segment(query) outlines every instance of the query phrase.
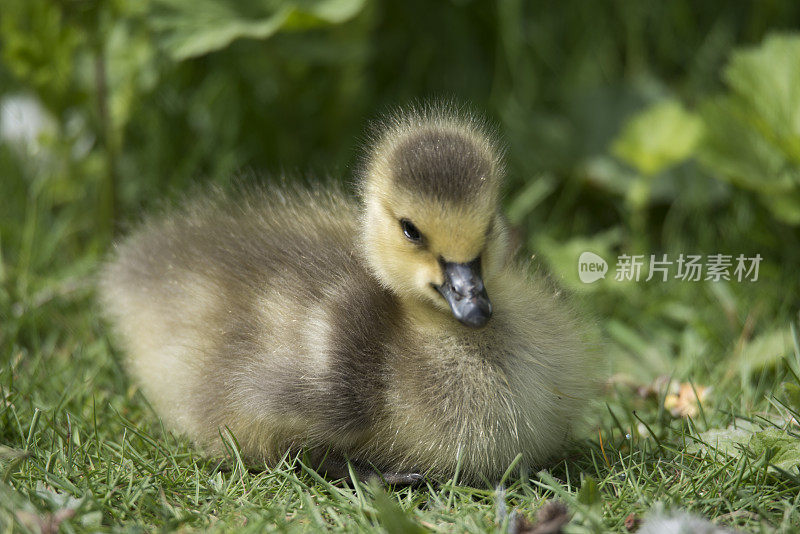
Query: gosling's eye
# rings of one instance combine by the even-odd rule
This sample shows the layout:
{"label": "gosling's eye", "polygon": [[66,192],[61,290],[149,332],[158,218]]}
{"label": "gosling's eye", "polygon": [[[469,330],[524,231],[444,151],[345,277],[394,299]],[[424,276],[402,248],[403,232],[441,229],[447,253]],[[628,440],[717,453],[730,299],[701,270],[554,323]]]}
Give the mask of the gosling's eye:
{"label": "gosling's eye", "polygon": [[422,236],[420,232],[417,228],[412,222],[407,219],[401,219],[400,221],[401,227],[406,238],[415,243],[422,243]]}

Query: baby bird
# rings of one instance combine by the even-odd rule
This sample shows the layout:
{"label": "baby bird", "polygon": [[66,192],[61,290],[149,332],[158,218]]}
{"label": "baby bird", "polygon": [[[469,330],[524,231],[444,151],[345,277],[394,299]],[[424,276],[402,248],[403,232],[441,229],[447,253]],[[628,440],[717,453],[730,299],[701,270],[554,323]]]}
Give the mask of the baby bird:
{"label": "baby bird", "polygon": [[120,245],[102,270],[99,294],[106,315],[127,352],[129,370],[164,421],[214,455],[223,452],[220,430],[228,428],[238,441],[243,456],[253,462],[276,462],[288,451],[308,450],[328,474],[341,475],[348,460],[359,474],[378,474],[391,483],[411,483],[423,476],[444,479],[459,471],[462,482],[496,482],[521,453],[520,466],[536,467],[562,451],[593,389],[593,357],[578,321],[545,283],[530,276],[528,266],[515,260],[499,205],[503,168],[496,142],[480,121],[440,106],[400,113],[383,120],[365,156],[359,178],[359,202],[334,184],[309,188],[269,186],[230,194],[213,192],[167,214],[151,218]]}

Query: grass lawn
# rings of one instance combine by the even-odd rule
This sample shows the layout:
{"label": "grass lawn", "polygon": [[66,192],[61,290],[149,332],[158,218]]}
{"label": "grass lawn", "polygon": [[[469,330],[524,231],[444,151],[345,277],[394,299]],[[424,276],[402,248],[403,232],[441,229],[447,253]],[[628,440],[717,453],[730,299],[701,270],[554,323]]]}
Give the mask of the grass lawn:
{"label": "grass lawn", "polygon": [[[674,365],[685,376],[702,376],[704,382],[684,383],[682,391],[667,388],[664,380],[651,384],[618,374],[613,377],[584,434],[565,459],[530,476],[530,480],[506,480],[504,489],[461,486],[457,479],[422,488],[392,490],[327,482],[292,457],[276,468],[242,465],[232,441],[227,462],[205,458],[184,438],[166,431],[141,393],[125,376],[120,353],[112,347],[92,300],[91,276],[49,281],[49,288],[33,292],[19,291],[21,282],[5,285],[0,302],[2,320],[0,366],[0,527],[5,531],[63,532],[172,529],[188,530],[299,531],[318,529],[405,532],[421,531],[464,532],[506,531],[513,517],[533,518],[547,498],[564,502],[573,516],[566,532],[626,531],[625,523],[631,513],[642,519],[653,506],[680,507],[749,532],[797,532],[800,527],[800,493],[798,407],[800,384],[793,372],[800,360],[795,328],[790,329],[786,358],[747,377],[720,366],[712,373],[687,355],[679,355]],[[775,352],[775,344],[762,341],[741,344],[737,350]],[[620,342],[611,340],[609,354]]]}
{"label": "grass lawn", "polygon": [[[0,532],[229,531],[525,532],[546,502],[562,502],[572,517],[564,532],[626,532],[655,509],[681,509],[744,532],[800,532],[800,162],[800,2],[789,0],[762,2],[443,2],[285,1],[185,0],[151,1],[0,0],[0,29]],[[145,212],[207,182],[223,186],[234,175],[303,181],[329,172],[332,179],[352,179],[368,121],[388,105],[449,94],[483,107],[507,144],[508,181],[504,209],[522,250],[574,298],[598,335],[611,372],[583,430],[561,459],[520,481],[508,476],[501,487],[466,487],[456,479],[414,489],[393,489],[325,481],[291,457],[278,466],[243,466],[231,437],[226,458],[205,458],[186,438],[169,433],[124,370],[123,356],[109,338],[94,301],[94,276],[115,235]],[[606,258],[623,255],[744,255],[763,258],[759,280],[615,282],[613,275],[592,284],[578,282],[577,258],[588,251]]]}

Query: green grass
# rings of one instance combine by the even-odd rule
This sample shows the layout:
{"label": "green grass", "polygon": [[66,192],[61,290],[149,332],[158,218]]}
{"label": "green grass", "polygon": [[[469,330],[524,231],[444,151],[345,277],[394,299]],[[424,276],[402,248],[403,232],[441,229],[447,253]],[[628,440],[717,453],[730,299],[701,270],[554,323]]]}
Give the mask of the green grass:
{"label": "green grass", "polygon": [[[799,428],[786,420],[791,412],[782,402],[781,381],[796,382],[787,360],[743,384],[739,377],[718,381],[695,420],[672,417],[663,407],[663,398],[639,393],[633,385],[616,379],[596,407],[590,428],[565,459],[523,481],[508,479],[503,494],[492,488],[462,486],[457,480],[419,489],[384,490],[376,487],[327,482],[292,457],[275,468],[242,465],[231,440],[229,458],[223,462],[202,456],[186,439],[166,431],[140,392],[129,382],[92,303],[91,283],[58,283],[49,293],[13,302],[8,291],[4,294],[0,370],[0,474],[0,527],[5,531],[37,530],[60,522],[61,531],[182,529],[186,530],[301,531],[316,529],[406,532],[413,526],[436,532],[506,531],[509,511],[532,518],[545,499],[561,499],[574,515],[567,532],[625,531],[623,522],[631,512],[642,518],[657,501],[669,508],[679,507],[750,532],[793,532],[800,527],[800,474],[796,468],[781,472],[771,465],[781,451],[748,447],[729,456],[721,452],[688,452],[687,443],[705,429],[726,427],[733,419],[749,419],[759,428],[787,428],[796,441]],[[800,362],[797,349],[788,359]]]}
{"label": "green grass", "polygon": [[[218,35],[226,20],[210,19],[196,26],[197,2],[4,0],[0,28],[0,96],[33,95],[54,121],[30,146],[0,141],[0,532],[128,530],[285,530],[506,531],[511,511],[531,519],[547,499],[561,499],[573,515],[568,532],[623,531],[626,516],[644,517],[653,507],[681,508],[748,532],[800,532],[800,379],[797,313],[800,302],[800,198],[796,124],[785,110],[798,109],[798,93],[781,89],[799,76],[800,36],[765,37],[800,25],[800,3],[788,0],[731,4],[679,2],[647,7],[634,0],[607,3],[433,2],[369,3],[342,24],[291,18],[293,28],[266,39],[242,39],[200,58],[174,58],[175,32],[189,28],[193,37]],[[232,440],[227,460],[204,458],[185,438],[170,434],[128,377],[93,304],[92,276],[116,231],[199,182],[223,184],[243,168],[273,175],[350,177],[366,121],[386,106],[451,93],[487,112],[508,144],[507,210],[520,245],[567,287],[596,322],[614,376],[568,457],[522,481],[509,479],[503,492],[445,481],[433,488],[390,490],[325,482],[290,457],[278,467],[241,466]],[[579,253],[587,249],[610,259],[619,254],[761,254],[764,258],[759,283],[569,283]],[[673,417],[664,406],[666,391],[647,389],[655,377],[665,374],[698,388],[713,386],[694,418]],[[700,119],[708,135],[692,149],[686,135]],[[342,8],[359,2],[328,2]]]}

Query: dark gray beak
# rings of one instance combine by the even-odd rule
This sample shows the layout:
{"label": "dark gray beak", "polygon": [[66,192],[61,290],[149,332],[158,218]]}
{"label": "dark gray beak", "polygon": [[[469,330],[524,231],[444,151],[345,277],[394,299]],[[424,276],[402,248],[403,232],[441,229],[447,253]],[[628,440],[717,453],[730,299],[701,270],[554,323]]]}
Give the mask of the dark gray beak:
{"label": "dark gray beak", "polygon": [[492,314],[492,306],[484,286],[481,274],[480,257],[468,263],[458,263],[441,261],[444,277],[443,284],[435,287],[448,303],[454,317],[464,325],[474,328],[482,327],[487,323]]}

